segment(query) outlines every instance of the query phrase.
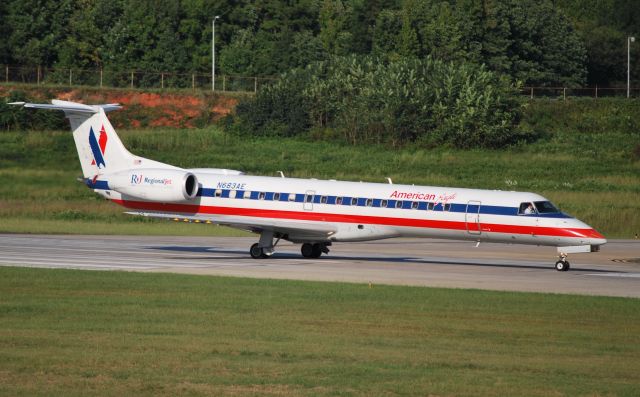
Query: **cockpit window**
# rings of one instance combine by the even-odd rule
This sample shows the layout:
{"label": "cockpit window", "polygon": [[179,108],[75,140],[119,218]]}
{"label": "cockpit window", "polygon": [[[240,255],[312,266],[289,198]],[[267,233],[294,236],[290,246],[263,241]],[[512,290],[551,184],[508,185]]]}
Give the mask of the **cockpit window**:
{"label": "cockpit window", "polygon": [[533,203],[529,202],[524,202],[520,204],[518,214],[521,215],[528,215],[535,214],[537,213]]}
{"label": "cockpit window", "polygon": [[552,213],[558,213],[559,211],[551,202],[547,201],[537,201],[539,202],[534,202],[536,208],[537,208],[538,212],[543,214]]}

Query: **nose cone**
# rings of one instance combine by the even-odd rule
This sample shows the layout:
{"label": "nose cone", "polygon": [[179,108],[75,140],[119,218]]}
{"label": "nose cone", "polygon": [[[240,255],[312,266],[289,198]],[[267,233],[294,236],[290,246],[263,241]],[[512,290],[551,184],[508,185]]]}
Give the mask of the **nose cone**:
{"label": "nose cone", "polygon": [[594,229],[592,228],[586,233],[585,233],[587,238],[589,239],[589,244],[593,246],[599,246],[607,243],[607,241],[605,237]]}
{"label": "nose cone", "polygon": [[582,227],[576,231],[579,236],[586,239],[589,245],[596,246],[602,245],[607,243],[606,238],[592,227],[581,221],[576,220]]}

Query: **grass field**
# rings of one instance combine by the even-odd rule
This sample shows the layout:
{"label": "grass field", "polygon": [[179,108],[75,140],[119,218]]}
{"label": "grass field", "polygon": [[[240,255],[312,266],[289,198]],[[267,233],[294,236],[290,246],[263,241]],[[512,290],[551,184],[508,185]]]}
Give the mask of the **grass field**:
{"label": "grass field", "polygon": [[[216,128],[184,130],[159,129],[119,131],[125,143],[134,153],[184,167],[217,167],[239,169],[255,175],[274,175],[281,169],[287,176],[384,182],[388,176],[396,183],[528,191],[540,193],[555,202],[563,210],[590,224],[610,238],[631,238],[640,231],[640,123],[634,115],[638,102],[604,101],[576,101],[573,105],[557,102],[541,102],[531,109],[525,123],[532,129],[539,130],[544,137],[535,143],[502,150],[459,150],[447,148],[430,149],[415,147],[396,149],[376,145],[354,146],[338,142],[316,141],[312,139],[251,138],[229,135]],[[75,180],[81,173],[70,132],[0,132],[0,225],[0,232],[128,234],[225,234],[228,229],[199,226],[191,228],[165,221],[153,221],[122,214],[122,209],[99,198]]]}
{"label": "grass field", "polygon": [[0,395],[106,395],[281,395],[346,395],[573,396],[636,396],[640,394],[640,300],[634,299],[381,286],[226,278],[179,275],[11,268],[0,268]]}

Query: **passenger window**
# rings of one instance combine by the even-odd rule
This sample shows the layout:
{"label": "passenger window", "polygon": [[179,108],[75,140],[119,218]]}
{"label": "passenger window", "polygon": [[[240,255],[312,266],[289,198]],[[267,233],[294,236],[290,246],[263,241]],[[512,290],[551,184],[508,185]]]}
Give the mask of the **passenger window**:
{"label": "passenger window", "polygon": [[369,198],[367,199],[366,200],[366,206],[370,207],[373,206],[373,199]]}
{"label": "passenger window", "polygon": [[308,203],[312,203],[313,201],[314,195],[312,195],[308,194],[307,196],[306,194],[305,201]]}
{"label": "passenger window", "polygon": [[273,198],[274,201],[279,201],[280,199],[280,193],[274,193]]}
{"label": "passenger window", "polygon": [[386,200],[382,200],[381,203],[380,207],[381,205],[381,207],[386,208],[388,207],[388,201]]}
{"label": "passenger window", "polygon": [[337,197],[336,200],[336,205],[342,205],[343,202],[343,198],[341,197]]}
{"label": "passenger window", "polygon": [[244,194],[244,199],[250,199],[251,197],[251,191],[245,191]]}
{"label": "passenger window", "polygon": [[236,190],[231,190],[229,193],[229,198],[234,199],[236,196]]}
{"label": "passenger window", "polygon": [[414,209],[418,209],[419,205],[419,203],[417,202],[412,202],[411,208]]}
{"label": "passenger window", "polygon": [[216,189],[215,192],[215,197],[221,197],[222,195],[222,190],[220,189]]}
{"label": "passenger window", "polygon": [[265,192],[259,192],[258,199],[260,200],[264,200],[266,195]]}
{"label": "passenger window", "polygon": [[296,197],[295,193],[290,193],[288,199],[288,201],[292,202],[295,201],[295,195]]}
{"label": "passenger window", "polygon": [[402,208],[402,202],[401,200],[397,200],[395,204],[395,208],[400,209],[398,208]]}
{"label": "passenger window", "polygon": [[354,197],[354,198],[351,199],[351,204],[352,206],[356,206],[357,204],[358,199]]}
{"label": "passenger window", "polygon": [[445,204],[444,207],[444,211],[450,211],[451,207],[451,204]]}
{"label": "passenger window", "polygon": [[427,208],[429,210],[433,210],[434,208],[434,204],[433,202],[429,202]]}
{"label": "passenger window", "polygon": [[322,204],[326,204],[327,202],[327,198],[328,200],[327,196],[321,196],[320,203]]}

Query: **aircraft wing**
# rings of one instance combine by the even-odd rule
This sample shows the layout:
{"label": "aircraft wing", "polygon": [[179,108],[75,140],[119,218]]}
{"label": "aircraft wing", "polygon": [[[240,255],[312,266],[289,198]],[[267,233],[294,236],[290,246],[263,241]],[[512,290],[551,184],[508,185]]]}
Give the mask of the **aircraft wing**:
{"label": "aircraft wing", "polygon": [[260,233],[265,230],[269,230],[278,233],[294,236],[296,240],[325,240],[338,231],[335,227],[322,223],[300,221],[272,220],[261,218],[254,218],[238,217],[219,219],[204,219],[200,216],[191,216],[180,214],[171,214],[140,211],[128,211],[124,213],[133,215],[172,219],[185,220],[203,223],[209,221],[212,223],[230,227],[255,233]]}

